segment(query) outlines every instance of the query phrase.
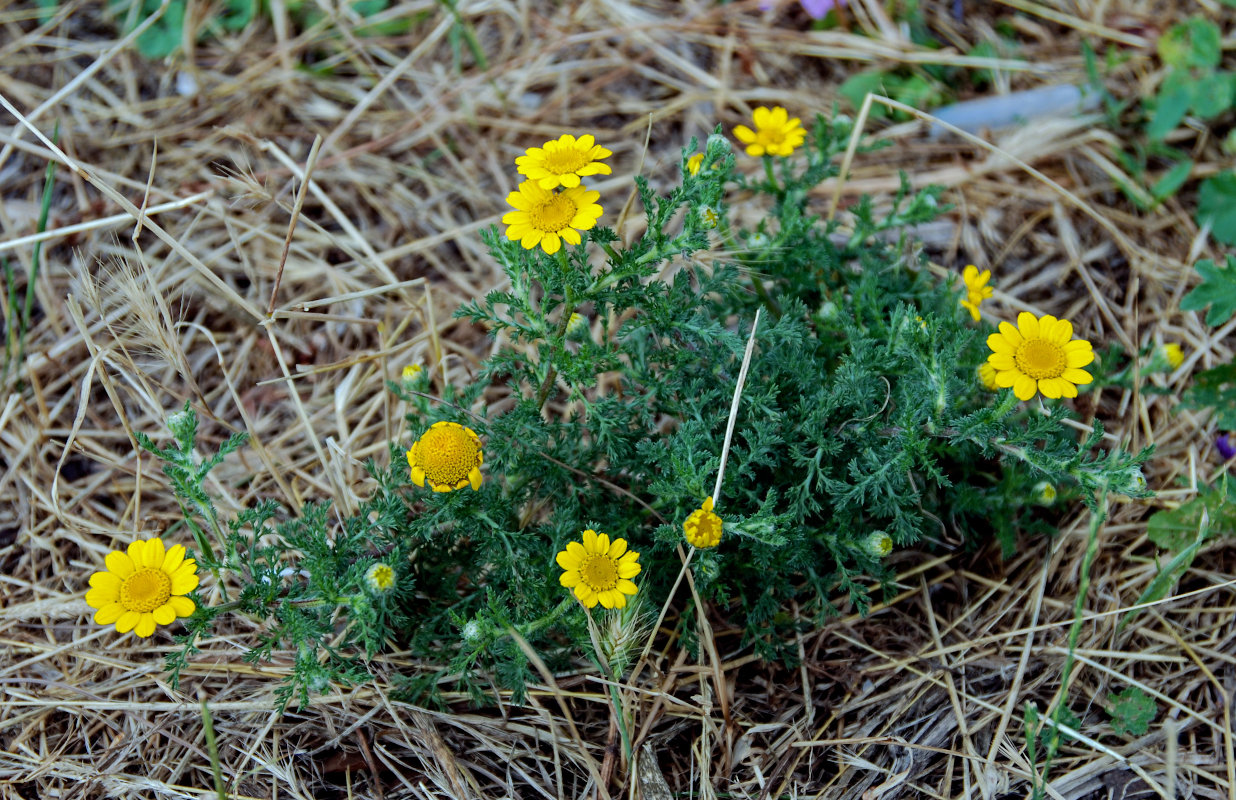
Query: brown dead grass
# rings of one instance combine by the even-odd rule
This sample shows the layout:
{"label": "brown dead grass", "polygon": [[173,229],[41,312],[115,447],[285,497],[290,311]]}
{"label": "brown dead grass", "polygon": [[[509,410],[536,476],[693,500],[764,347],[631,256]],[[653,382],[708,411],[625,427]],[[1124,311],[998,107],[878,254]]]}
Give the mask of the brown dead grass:
{"label": "brown dead grass", "polygon": [[[798,640],[802,666],[789,670],[753,660],[726,619],[712,619],[712,657],[696,665],[674,641],[658,640],[647,669],[621,687],[637,733],[637,764],[617,759],[605,687],[590,670],[546,677],[525,706],[474,712],[461,696],[449,715],[390,701],[390,676],[419,669],[399,652],[379,659],[376,682],[276,718],[269,709],[288,654],[257,667],[245,663],[246,622],[207,644],[177,692],[161,676],[166,635],[140,642],[93,625],[81,595],[107,550],[176,524],[178,512],[163,475],[139,453],[132,432],[163,433],[166,414],[190,400],[202,416],[206,447],[241,429],[252,445],[219,467],[210,485],[228,514],[263,496],[294,506],[316,497],[353,509],[369,486],[360,464],[408,433],[383,382],[411,362],[433,365],[436,384],[467,381],[492,344],[451,311],[503,282],[476,235],[499,219],[521,149],[567,130],[589,130],[616,153],[601,192],[625,198],[637,165],[658,186],[672,180],[686,139],[742,120],[756,104],[783,104],[805,117],[831,109],[839,82],[858,69],[934,63],[996,67],[996,92],[1083,80],[1082,37],[1127,56],[1110,88],[1130,98],[1158,81],[1152,47],[1160,27],[1187,13],[1220,14],[1218,2],[969,0],[959,20],[950,2],[922,2],[943,51],[914,46],[876,0],[852,0],[842,31],[811,33],[793,1],[762,14],[753,0],[718,6],[710,0],[458,1],[490,61],[453,68],[449,20],[434,0],[398,2],[390,14],[423,18],[406,36],[362,39],[347,13],[308,32],[287,24],[286,3],[272,0],[273,19],[158,64],[124,46],[98,3],[64,2],[44,25],[27,2],[0,2],[0,94],[25,120],[0,115],[0,247],[25,291],[45,164],[61,163],[36,291],[36,320],[25,367],[8,380],[0,414],[0,734],[0,797],[193,797],[213,794],[198,698],[210,701],[229,794],[234,797],[842,797],[1023,797],[1030,771],[1021,716],[1027,702],[1044,708],[1057,694],[1088,515],[1075,510],[1052,541],[1029,541],[1012,561],[964,549],[945,525],[937,550],[896,553],[902,592],[866,618],[847,616]],[[1211,545],[1171,596],[1122,631],[1117,624],[1157,572],[1144,524],[1150,509],[1184,502],[1219,472],[1206,419],[1176,406],[1192,372],[1230,360],[1232,323],[1216,331],[1177,309],[1196,258],[1216,255],[1182,199],[1140,215],[1115,190],[1114,135],[1085,118],[962,140],[929,141],[920,122],[865,127],[895,146],[854,160],[844,182],[820,188],[820,213],[867,192],[886,197],[904,169],[916,184],[944,183],[957,210],[919,233],[943,270],[974,262],[995,272],[994,315],[1029,309],[1070,317],[1095,342],[1182,343],[1188,357],[1161,395],[1099,391],[1078,404],[1082,419],[1102,418],[1113,442],[1159,448],[1147,474],[1157,500],[1118,504],[1104,527],[1069,697],[1087,740],[1069,742],[1051,773],[1053,797],[1236,797],[1230,703],[1236,686],[1235,551]],[[1106,695],[1134,684],[1157,698],[1160,716],[1144,738],[1117,737],[1106,723]],[[963,55],[1006,21],[1024,42],[1020,60],[969,63]],[[1202,176],[1223,167],[1216,138],[1199,128],[1186,141]],[[60,125],[59,149],[32,133]]]}

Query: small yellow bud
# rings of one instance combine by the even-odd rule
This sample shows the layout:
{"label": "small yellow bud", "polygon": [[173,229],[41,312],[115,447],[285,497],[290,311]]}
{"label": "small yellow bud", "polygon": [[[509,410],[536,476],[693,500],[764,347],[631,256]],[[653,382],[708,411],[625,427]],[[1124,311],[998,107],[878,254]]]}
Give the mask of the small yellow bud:
{"label": "small yellow bud", "polygon": [[1184,354],[1180,345],[1176,343],[1169,343],[1163,347],[1163,353],[1169,365],[1174,370],[1180,367],[1184,360]]}
{"label": "small yellow bud", "polygon": [[1057,488],[1051,483],[1046,481],[1042,481],[1034,486],[1032,493],[1034,502],[1040,505],[1049,506],[1053,504],[1058,495]]}

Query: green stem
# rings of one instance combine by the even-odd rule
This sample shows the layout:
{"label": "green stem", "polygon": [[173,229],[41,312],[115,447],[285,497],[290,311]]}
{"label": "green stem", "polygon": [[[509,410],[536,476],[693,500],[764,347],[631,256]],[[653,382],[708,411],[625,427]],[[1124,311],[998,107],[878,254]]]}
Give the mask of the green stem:
{"label": "green stem", "polygon": [[224,785],[212,717],[208,709],[206,700],[202,698],[201,703],[203,729],[211,765],[214,786],[217,797],[221,800],[227,800],[227,793]]}
{"label": "green stem", "polygon": [[778,183],[774,173],[772,157],[765,155],[763,158],[764,165],[769,184],[770,191],[775,193],[779,191]]}
{"label": "green stem", "polygon": [[632,751],[629,731],[627,730],[626,718],[623,713],[623,708],[616,681],[611,678],[609,684],[609,690],[611,702],[613,706],[619,732],[622,740],[624,752],[628,763],[630,763],[632,755]]}
{"label": "green stem", "polygon": [[610,244],[606,243],[601,243],[601,246],[614,264],[617,264],[620,259],[618,254]]}
{"label": "green stem", "polygon": [[[32,252],[31,268],[17,331],[16,356],[12,363],[20,365],[24,358],[27,336],[29,331],[43,242],[35,242]],[[46,230],[52,197],[56,167],[56,161],[49,161],[46,168],[40,213],[36,227],[36,233],[42,233]],[[57,122],[52,133],[52,143],[58,143],[59,122]],[[16,312],[10,305],[10,314],[16,317]],[[6,340],[6,354],[10,352],[9,344]],[[6,359],[5,369],[6,377],[9,364]]]}
{"label": "green stem", "polygon": [[[781,318],[782,312],[779,306],[768,293],[762,282],[753,270],[752,280],[753,288],[763,304],[777,321]],[[721,232],[723,241],[730,251],[736,254],[741,251],[727,223]]]}
{"label": "green stem", "polygon": [[[555,334],[554,347],[551,351],[549,369],[537,393],[537,404],[538,410],[542,409],[547,401],[552,390],[558,373],[553,365],[553,360],[565,337],[571,316],[575,312],[576,298],[573,288],[567,282],[564,292],[563,312],[558,329]],[[569,271],[570,267],[564,251],[560,249],[558,252],[560,261],[565,271]]]}
{"label": "green stem", "polygon": [[564,613],[575,604],[574,595],[569,595],[556,607],[543,617],[521,625],[516,626],[516,629],[525,639],[556,621]]}
{"label": "green stem", "polygon": [[1041,797],[1045,792],[1048,771],[1055,756],[1062,736],[1058,725],[1067,706],[1068,686],[1076,661],[1075,652],[1082,628],[1085,601],[1091,581],[1091,570],[1099,548],[1099,531],[1107,515],[1106,490],[1099,495],[1090,523],[1087,546],[1080,569],[1078,588],[1073,610],[1074,616],[1068,635],[1066,657],[1062,671],[1060,697],[1051,714],[1053,729],[1046,747],[1044,767],[1041,773],[1042,786],[1035,786],[1034,795]]}
{"label": "green stem", "polygon": [[762,279],[753,275],[752,283],[757,295],[765,306],[777,321],[781,318],[782,312],[779,306],[767,292],[766,288],[763,285]]}

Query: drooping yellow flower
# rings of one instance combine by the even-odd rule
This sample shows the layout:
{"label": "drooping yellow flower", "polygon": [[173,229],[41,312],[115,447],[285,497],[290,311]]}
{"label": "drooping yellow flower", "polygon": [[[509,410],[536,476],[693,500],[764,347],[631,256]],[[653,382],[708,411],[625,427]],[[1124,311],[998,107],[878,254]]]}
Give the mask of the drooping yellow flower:
{"label": "drooping yellow flower", "polygon": [[599,603],[606,608],[624,608],[627,603],[627,596],[636,594],[638,587],[631,580],[642,570],[638,562],[639,553],[628,550],[626,540],[619,538],[611,542],[607,534],[588,529],[583,532],[582,543],[573,541],[557,554],[556,562],[564,571],[560,578],[561,585],[571,589],[578,600],[587,608],[593,608]]}
{"label": "drooping yellow flower", "polygon": [[611,151],[596,144],[594,135],[585,135],[578,138],[568,133],[553,141],[548,141],[540,148],[528,148],[525,155],[517,158],[516,163],[519,172],[537,183],[542,189],[552,190],[559,186],[570,188],[579,186],[582,177],[599,174],[611,175],[611,167],[598,161],[611,155]]}
{"label": "drooping yellow flower", "polygon": [[516,209],[505,214],[501,220],[508,226],[506,234],[509,239],[519,241],[524,249],[532,249],[539,244],[546,253],[552,255],[560,249],[562,240],[576,246],[582,241],[579,232],[593,228],[604,209],[596,203],[600,193],[578,185],[560,192],[553,192],[543,189],[535,181],[529,180],[520,184],[518,190],[508,195],[507,202]]}
{"label": "drooping yellow flower", "polygon": [[991,277],[991,270],[985,270],[981,272],[973,265],[967,265],[963,271],[963,278],[967,291],[966,296],[960,300],[960,305],[969,311],[974,321],[978,321],[980,317],[979,308],[983,300],[990,298],[993,293],[993,288],[987,285]]}
{"label": "drooping yellow flower", "polygon": [[685,521],[683,526],[686,540],[693,546],[699,548],[711,548],[718,545],[722,535],[723,520],[713,511],[714,505],[712,498],[708,497],[703,502],[700,508],[692,512]]}
{"label": "drooping yellow flower", "polygon": [[989,362],[984,362],[977,367],[977,373],[980,380],[984,387],[990,391],[994,391],[998,390],[999,386],[996,382],[996,376],[997,372],[994,366]]}
{"label": "drooping yellow flower", "polygon": [[105,558],[106,570],[93,573],[89,580],[90,588],[85,598],[88,605],[96,610],[94,621],[102,625],[114,624],[118,633],[133,631],[136,636],[144,638],[152,635],[158,625],[168,625],[176,619],[191,616],[195,610],[194,601],[183,596],[196,589],[199,583],[195,559],[186,559],[184,546],[177,544],[166,550],[160,538],[131,542],[126,552],[112,551]]}
{"label": "drooping yellow flower", "polygon": [[762,106],[755,109],[753,113],[754,131],[744,125],[737,126],[734,130],[735,136],[746,146],[745,150],[748,155],[756,157],[765,155],[776,156],[788,156],[803,143],[806,133],[798,117],[790,118],[785,108],[777,106],[770,110]]}
{"label": "drooping yellow flower", "polygon": [[699,174],[704,157],[704,153],[697,153],[688,158],[686,165],[688,171],[690,175],[695,176]]}
{"label": "drooping yellow flower", "polygon": [[481,485],[482,475],[479,469],[483,461],[482,444],[476,433],[469,428],[454,422],[439,421],[426,430],[407,452],[412,481],[419,486],[425,486],[427,481],[434,492],[447,492],[470,485],[475,491]]}
{"label": "drooping yellow flower", "polygon": [[372,591],[379,593],[384,593],[393,587],[395,582],[395,574],[393,569],[388,564],[378,562],[372,565],[367,571],[365,577],[366,583]]}
{"label": "drooping yellow flower", "polygon": [[1081,368],[1095,360],[1091,343],[1083,339],[1072,340],[1073,326],[1069,321],[1046,315],[1038,317],[1028,312],[1021,312],[1016,327],[1008,322],[1001,322],[998,333],[991,334],[986,340],[992,351],[987,360],[996,370],[996,384],[1003,389],[1011,387],[1019,400],[1031,400],[1037,391],[1049,398],[1077,397],[1076,385],[1092,383],[1093,377]]}

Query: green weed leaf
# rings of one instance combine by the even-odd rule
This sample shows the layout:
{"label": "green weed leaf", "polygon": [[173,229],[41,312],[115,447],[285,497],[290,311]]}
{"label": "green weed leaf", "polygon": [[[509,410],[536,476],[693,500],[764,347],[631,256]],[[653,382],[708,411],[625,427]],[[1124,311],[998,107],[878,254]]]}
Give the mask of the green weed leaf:
{"label": "green weed leaf", "polygon": [[1195,17],[1172,27],[1158,41],[1158,52],[1164,63],[1177,68],[1212,68],[1218,66],[1221,49],[1221,31],[1215,23],[1200,17]]}
{"label": "green weed leaf", "polygon": [[1110,704],[1108,712],[1112,719],[1112,728],[1119,735],[1141,736],[1147,733],[1150,723],[1156,718],[1157,712],[1155,700],[1138,687],[1130,686],[1119,694],[1109,693],[1106,698]]}
{"label": "green weed leaf", "polygon": [[[1203,282],[1182,298],[1180,308],[1187,311],[1199,311],[1210,305],[1205,319],[1206,325],[1215,326],[1223,324],[1236,312],[1236,258],[1228,254],[1225,266],[1220,266],[1208,259],[1197,263],[1196,268]],[[1198,213],[1199,221],[1209,212],[1223,217],[1216,216],[1213,231],[1217,239],[1231,243],[1236,242],[1236,174],[1226,173],[1209,179],[1203,183]],[[1230,240],[1219,237],[1220,219],[1224,220]],[[1213,183],[1216,188],[1208,189]]]}
{"label": "green weed leaf", "polygon": [[1219,428],[1228,430],[1236,429],[1236,363],[1229,363],[1195,374],[1193,385],[1187,389],[1182,399],[1182,403],[1186,408],[1201,409],[1212,408],[1215,413],[1215,420]]}

